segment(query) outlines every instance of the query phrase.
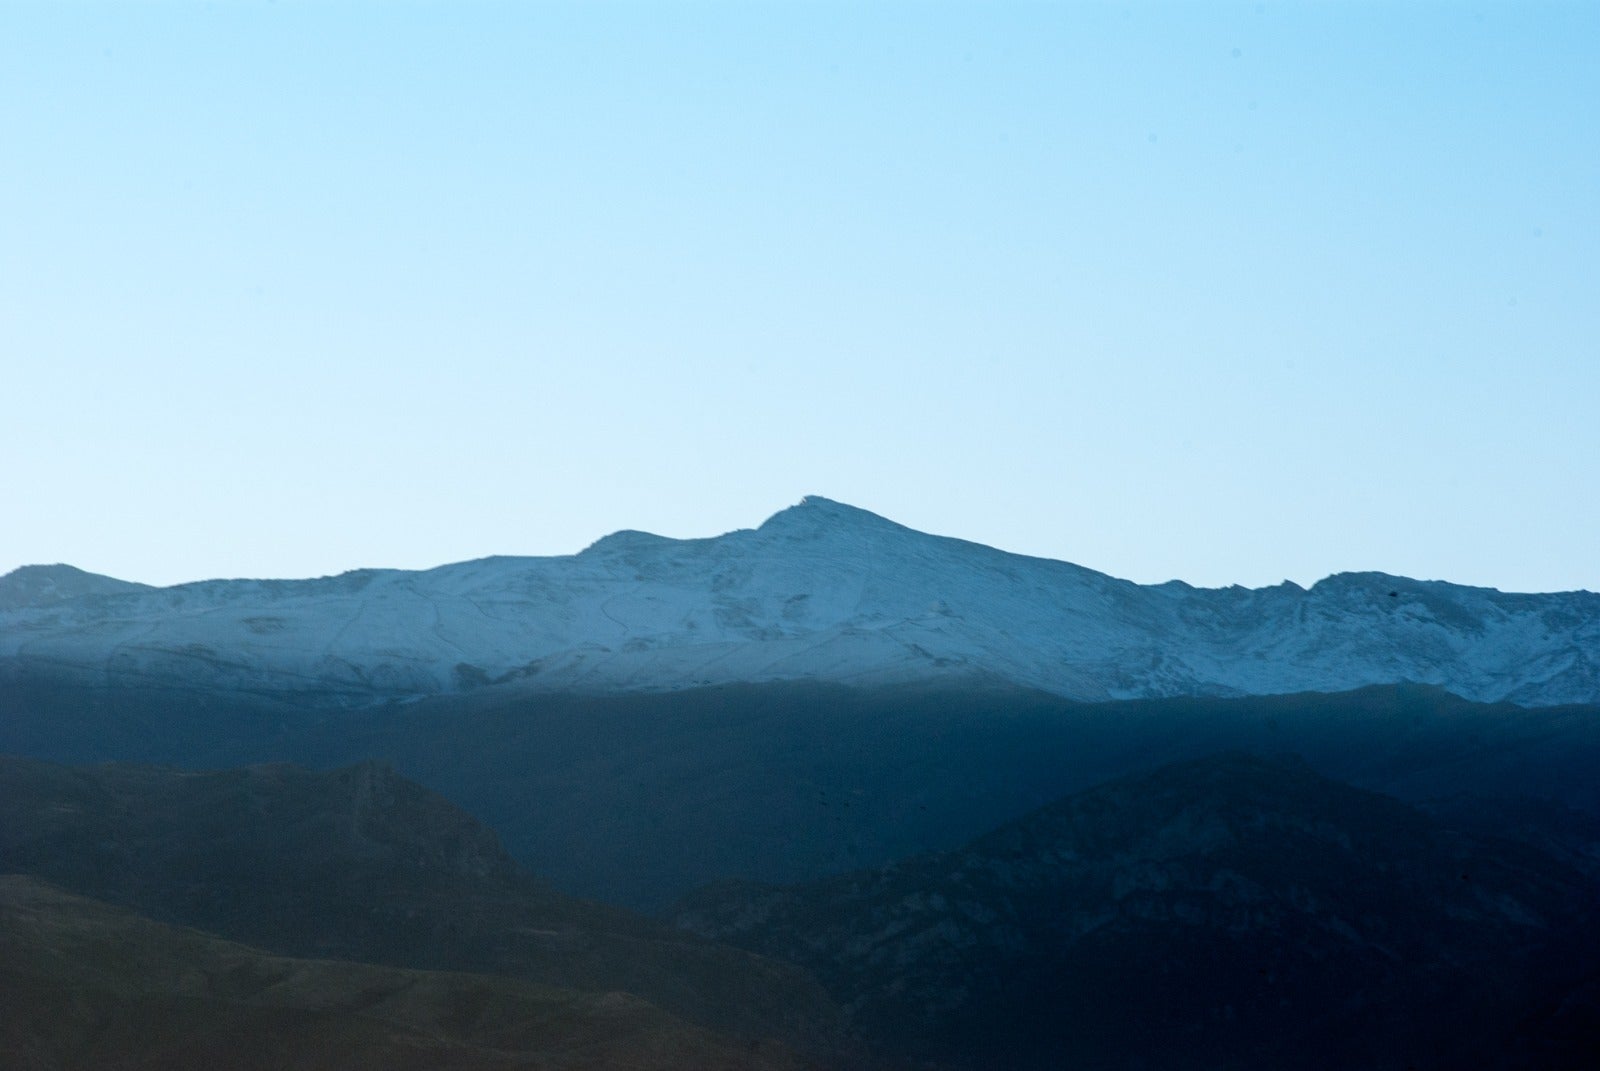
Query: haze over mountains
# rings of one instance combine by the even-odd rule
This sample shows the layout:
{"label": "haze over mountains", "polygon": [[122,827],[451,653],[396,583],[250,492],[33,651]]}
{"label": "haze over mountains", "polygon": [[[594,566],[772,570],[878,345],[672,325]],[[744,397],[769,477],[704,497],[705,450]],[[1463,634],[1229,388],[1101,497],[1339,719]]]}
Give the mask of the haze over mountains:
{"label": "haze over mountains", "polygon": [[343,703],[470,690],[498,682],[540,692],[641,692],[730,683],[809,680],[864,685],[919,683],[1024,686],[1083,701],[1186,696],[1268,695],[1411,682],[1435,685],[1473,701],[1549,705],[1600,701],[1600,594],[1520,594],[1370,573],[1336,574],[1305,590],[1289,582],[1268,589],[1198,589],[1180,582],[1142,586],[1065,562],[1028,557],[911,530],[851,506],[811,496],[758,527],[704,539],[676,540],[634,531],[615,532],[572,557],[495,557],[422,571],[364,570],[312,580],[216,580],[155,589],[58,566],[28,566],[0,578],[0,663],[107,684],[158,684],[311,695]]}

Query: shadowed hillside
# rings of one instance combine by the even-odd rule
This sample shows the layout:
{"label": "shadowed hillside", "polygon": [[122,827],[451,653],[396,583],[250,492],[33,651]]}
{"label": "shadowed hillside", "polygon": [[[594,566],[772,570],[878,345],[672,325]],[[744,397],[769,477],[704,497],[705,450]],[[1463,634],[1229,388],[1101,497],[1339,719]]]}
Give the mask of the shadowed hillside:
{"label": "shadowed hillside", "polygon": [[801,1065],[774,1046],[756,1047],[713,1035],[623,993],[585,994],[507,978],[275,956],[194,930],[155,923],[117,908],[61,892],[31,877],[0,876],[0,1048],[7,1067],[32,1071],[215,1071],[510,1071],[514,1070],[791,1071]]}
{"label": "shadowed hillside", "polygon": [[1459,834],[1395,800],[1325,780],[1304,765],[1228,754],[1120,780],[1050,805],[956,850],[794,887],[727,884],[703,890],[680,904],[674,916],[687,929],[810,966],[852,1014],[853,1027],[884,1052],[974,1068],[1275,1067],[1354,1068],[1581,1067],[1600,1049],[1591,989],[1600,975],[1600,886],[1527,846]]}
{"label": "shadowed hillside", "polygon": [[324,768],[381,756],[412,779],[462,804],[501,834],[512,856],[565,891],[652,910],[701,883],[726,878],[793,882],[878,865],[918,852],[951,848],[1051,800],[1120,775],[1223,750],[1300,754],[1322,774],[1416,802],[1447,796],[1537,797],[1600,816],[1600,707],[1542,708],[1473,704],[1434,689],[1406,686],[1342,693],[1217,700],[1182,699],[1085,705],[1020,690],[859,689],[817,684],[742,685],[647,696],[541,696],[507,688],[355,710],[295,705],[222,693],[93,689],[33,677],[0,683],[0,747],[68,763],[124,759],[205,768],[284,760]]}
{"label": "shadowed hillside", "polygon": [[201,774],[134,765],[72,768],[5,757],[0,760],[0,870],[36,874],[75,892],[128,906],[162,921],[190,925],[281,953],[425,968],[491,972],[589,992],[626,991],[700,1024],[755,1042],[779,1037],[816,1052],[829,1048],[837,1013],[813,981],[799,970],[687,935],[625,911],[563,896],[525,875],[486,828],[460,809],[373,762],[320,774],[281,764]]}

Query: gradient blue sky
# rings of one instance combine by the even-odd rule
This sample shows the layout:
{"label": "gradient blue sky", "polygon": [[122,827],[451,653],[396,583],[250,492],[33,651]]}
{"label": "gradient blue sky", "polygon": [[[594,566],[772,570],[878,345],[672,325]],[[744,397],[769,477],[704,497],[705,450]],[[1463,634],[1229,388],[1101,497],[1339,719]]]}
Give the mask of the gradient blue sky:
{"label": "gradient blue sky", "polygon": [[1260,585],[1364,568],[1528,591],[1600,586],[1600,6],[1517,4],[1118,5],[530,4],[11,3],[0,8],[0,569],[54,560],[141,581],[323,574],[366,565],[420,567],[489,554],[566,554],[619,527],[690,537],[750,526],[809,492],[847,501],[913,526],[1151,581]]}

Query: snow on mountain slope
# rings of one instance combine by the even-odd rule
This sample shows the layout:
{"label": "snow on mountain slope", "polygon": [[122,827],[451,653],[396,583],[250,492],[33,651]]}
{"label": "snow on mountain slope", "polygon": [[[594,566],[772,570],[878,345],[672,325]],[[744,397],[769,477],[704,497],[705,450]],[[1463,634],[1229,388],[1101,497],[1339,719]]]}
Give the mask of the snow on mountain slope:
{"label": "snow on mountain slope", "polygon": [[15,610],[55,603],[84,595],[122,593],[154,590],[148,586],[89,573],[68,565],[59,564],[48,566],[24,566],[0,578],[0,611]]}
{"label": "snow on mountain slope", "polygon": [[1176,695],[1270,694],[1409,681],[1439,685],[1470,699],[1542,704],[1600,701],[1600,595],[1586,592],[1526,595],[1369,573],[1332,576],[1307,590],[1289,583],[1266,589],[1196,589],[1180,582],[1145,587],[1077,566],[915,532],[862,510],[812,496],[754,529],[686,541],[624,530],[570,557],[497,557],[420,571],[364,570],[310,581],[230,580],[149,589],[59,566],[27,567],[0,578],[0,660],[126,682],[141,680],[279,691],[335,691],[354,699],[456,690],[507,679],[541,690],[666,690],[708,683],[811,678],[862,684],[954,679],[1016,683],[1086,700]]}

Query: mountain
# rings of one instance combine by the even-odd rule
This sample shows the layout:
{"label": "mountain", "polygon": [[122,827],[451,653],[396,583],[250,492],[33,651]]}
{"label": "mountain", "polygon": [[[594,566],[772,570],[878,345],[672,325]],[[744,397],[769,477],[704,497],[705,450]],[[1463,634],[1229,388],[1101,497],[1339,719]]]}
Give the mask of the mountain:
{"label": "mountain", "polygon": [[836,1037],[837,1011],[805,972],[687,934],[630,912],[562,895],[530,877],[504,852],[496,836],[470,815],[377,762],[318,773],[281,763],[205,773],[127,764],[74,768],[0,755],[0,872],[31,874],[77,894],[129,908],[160,922],[191,926],[282,955],[350,960],[417,969],[490,973],[588,993],[629,992],[673,1015],[745,1043],[789,1042],[813,1051],[828,1051]]}
{"label": "mountain", "polygon": [[1300,754],[1322,774],[1418,804],[1459,795],[1543,801],[1600,819],[1600,705],[1541,707],[1471,703],[1437,689],[1414,685],[1375,687],[1348,693],[1230,698],[1176,698],[1081,704],[1037,691],[919,686],[865,688],[815,682],[780,682],[594,696],[531,693],[506,685],[352,709],[208,690],[101,687],[49,678],[0,680],[0,750],[64,763],[139,762],[207,769],[276,761],[327,769],[378,757],[492,826],[516,860],[566,892],[652,911],[706,881],[736,877],[785,883],[879,865],[921,851],[953,848],[1052,799],[1111,778],[1225,750]]}
{"label": "mountain", "polygon": [[152,587],[85,572],[67,564],[23,566],[0,578],[0,611],[11,611],[56,604],[84,596],[130,594],[154,591]]}
{"label": "mountain", "polygon": [[952,1067],[1201,1069],[1261,1067],[1350,1068],[1580,1068],[1600,1050],[1600,885],[1527,845],[1460,832],[1392,799],[1325,779],[1299,761],[1228,754],[1165,767],[1073,795],[953,850],[792,887],[731,883],[704,889],[676,906],[680,926],[810,967],[851,1014],[854,1029],[885,1054]]}
{"label": "mountain", "polygon": [[568,1071],[795,1071],[802,1065],[777,1048],[760,1049],[707,1032],[624,993],[586,994],[508,978],[276,956],[190,929],[160,924],[121,909],[62,892],[34,878],[0,874],[0,1052],[8,1067],[42,1071],[234,1069],[268,1071],[505,1071],[534,1068]]}
{"label": "mountain", "polygon": [[1253,695],[1338,690],[1406,681],[1436,685],[1469,699],[1543,705],[1600,701],[1600,594],[1519,594],[1369,573],[1338,574],[1311,587],[1196,589],[1180,582],[1142,586],[1067,563],[1011,554],[964,541],[918,533],[862,510],[813,496],[753,529],[684,541],[624,530],[568,557],[496,557],[423,571],[363,570],[315,580],[216,580],[155,589],[90,576],[64,566],[29,567],[0,578],[0,663],[105,684],[149,683],[312,695],[339,703],[467,690],[498,681],[537,691],[596,693],[665,690],[732,682],[815,680],[863,685],[920,682],[1019,685],[1085,701],[1187,695]]}

